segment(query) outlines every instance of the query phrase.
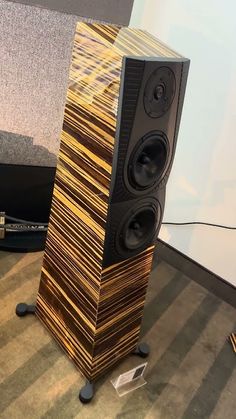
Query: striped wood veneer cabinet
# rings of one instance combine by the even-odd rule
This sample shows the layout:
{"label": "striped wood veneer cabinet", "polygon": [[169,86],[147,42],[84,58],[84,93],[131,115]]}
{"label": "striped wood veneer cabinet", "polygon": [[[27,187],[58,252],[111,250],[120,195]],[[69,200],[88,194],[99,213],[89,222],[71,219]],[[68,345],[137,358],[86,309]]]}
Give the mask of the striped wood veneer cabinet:
{"label": "striped wood veneer cabinet", "polygon": [[[36,307],[36,314],[88,380],[95,380],[120,359],[134,350],[138,342],[147,286],[152,263],[154,244],[153,239],[136,253],[114,256],[115,246],[108,236],[116,233],[118,223],[110,228],[109,213],[113,196],[121,196],[123,192],[114,180],[116,171],[115,165],[119,166],[119,158],[117,158],[118,138],[129,138],[132,126],[130,122],[134,116],[138,92],[144,64],[144,57],[161,57],[180,60],[180,56],[144,31],[107,25],[78,23],[76,30],[73,48],[60,149],[55,181],[48,234]],[[123,88],[123,97],[129,93],[130,100],[126,104],[125,113],[121,108],[121,92]],[[126,198],[125,211],[127,214],[135,201]],[[116,221],[123,215],[119,212],[119,203],[115,203]],[[124,65],[125,56],[135,58]],[[123,117],[123,132],[119,122]]]}

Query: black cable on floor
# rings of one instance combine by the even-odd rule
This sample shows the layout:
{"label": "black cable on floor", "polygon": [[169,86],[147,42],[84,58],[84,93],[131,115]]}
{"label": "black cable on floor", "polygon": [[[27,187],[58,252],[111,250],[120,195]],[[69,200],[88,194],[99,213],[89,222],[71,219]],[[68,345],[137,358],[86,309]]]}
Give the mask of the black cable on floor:
{"label": "black cable on floor", "polygon": [[210,223],[206,222],[197,221],[195,222],[164,222],[161,224],[166,225],[173,225],[177,226],[192,225],[204,225],[212,227],[222,228],[223,229],[236,230],[236,227],[223,225],[219,224]]}

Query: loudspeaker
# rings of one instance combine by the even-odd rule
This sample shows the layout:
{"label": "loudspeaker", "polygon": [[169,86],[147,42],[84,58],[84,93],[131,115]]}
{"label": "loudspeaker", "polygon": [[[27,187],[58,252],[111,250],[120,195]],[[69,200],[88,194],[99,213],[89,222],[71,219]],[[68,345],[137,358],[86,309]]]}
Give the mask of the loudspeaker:
{"label": "loudspeaker", "polygon": [[189,62],[145,31],[115,26],[81,23],[77,25],[73,48],[59,157],[56,174],[48,233],[36,309],[37,315],[85,376],[90,380],[96,379],[115,363],[133,350],[137,345],[155,242],[160,228],[164,209],[165,189],[174,156],[186,84]]}

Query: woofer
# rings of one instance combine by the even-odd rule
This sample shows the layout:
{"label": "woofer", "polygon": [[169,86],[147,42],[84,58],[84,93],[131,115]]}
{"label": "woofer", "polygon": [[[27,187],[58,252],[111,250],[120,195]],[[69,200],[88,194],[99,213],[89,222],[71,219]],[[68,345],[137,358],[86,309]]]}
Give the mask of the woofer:
{"label": "woofer", "polygon": [[137,189],[146,189],[152,186],[160,180],[164,172],[167,163],[169,147],[168,146],[168,141],[166,137],[163,133],[159,132],[151,132],[146,135],[140,139],[132,154],[129,160],[128,168],[128,172],[129,180],[133,187]]}
{"label": "woofer", "polygon": [[122,254],[131,251],[136,253],[146,247],[154,237],[161,218],[161,211],[160,206],[158,202],[149,202],[146,200],[141,203],[129,212],[128,213],[121,222],[119,228],[117,232],[117,238],[116,243],[118,252]]}
{"label": "woofer", "polygon": [[174,97],[176,88],[176,83],[174,74],[170,68],[166,67],[160,67],[152,73],[147,82],[145,87],[144,96],[144,105],[146,113],[151,117],[156,118],[163,116],[167,112],[170,107]]}

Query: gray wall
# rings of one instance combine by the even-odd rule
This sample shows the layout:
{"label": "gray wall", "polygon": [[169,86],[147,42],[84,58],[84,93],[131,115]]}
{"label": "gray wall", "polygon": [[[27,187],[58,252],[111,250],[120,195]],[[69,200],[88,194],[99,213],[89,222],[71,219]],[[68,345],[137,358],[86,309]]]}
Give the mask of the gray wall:
{"label": "gray wall", "polygon": [[[62,13],[42,8],[19,4],[18,2],[8,2],[0,0],[0,144],[0,163],[25,164],[48,166],[55,166],[59,145],[59,139],[62,123],[72,44],[76,22],[80,20],[86,20],[74,14]],[[81,2],[69,1],[65,2],[67,11],[90,15],[102,20],[123,23],[128,23],[131,10],[131,1],[127,2],[128,8],[125,1],[107,1]],[[41,1],[42,6],[62,8],[63,2],[49,1]]]}

